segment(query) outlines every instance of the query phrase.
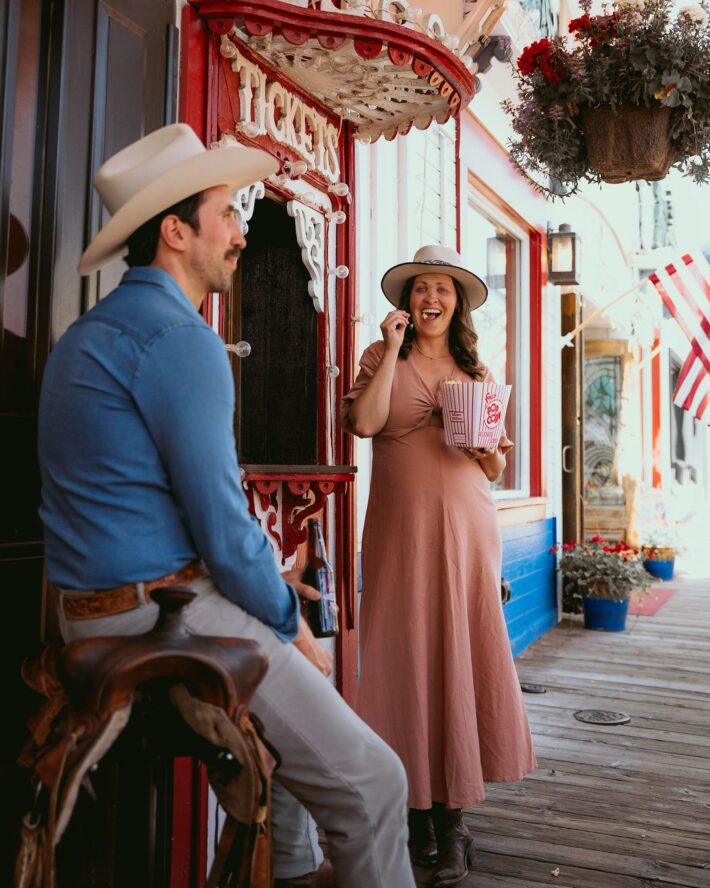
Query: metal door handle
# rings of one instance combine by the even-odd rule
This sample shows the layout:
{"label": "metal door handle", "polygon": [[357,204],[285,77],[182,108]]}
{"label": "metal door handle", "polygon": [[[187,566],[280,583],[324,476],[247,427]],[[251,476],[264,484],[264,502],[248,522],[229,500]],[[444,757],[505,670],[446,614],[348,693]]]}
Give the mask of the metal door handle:
{"label": "metal door handle", "polygon": [[566,473],[572,473],[573,469],[567,465],[567,458],[568,452],[572,451],[572,445],[565,445],[562,449],[562,471]]}

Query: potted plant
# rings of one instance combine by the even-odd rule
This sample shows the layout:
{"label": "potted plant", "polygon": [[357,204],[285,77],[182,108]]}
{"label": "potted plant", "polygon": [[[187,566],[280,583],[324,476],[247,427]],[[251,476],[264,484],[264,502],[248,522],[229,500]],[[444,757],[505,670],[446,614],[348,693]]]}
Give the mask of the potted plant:
{"label": "potted plant", "polygon": [[509,144],[512,159],[524,173],[532,174],[538,189],[556,196],[575,193],[582,182],[613,182],[663,178],[672,165],[699,182],[710,181],[710,30],[707,11],[702,4],[683,7],[675,16],[673,0],[624,0],[603,8],[603,15],[590,15],[591,0],[582,1],[583,15],[569,22],[573,43],[562,37],[539,40],[524,49],[517,61],[517,104],[508,99],[502,106],[510,114],[517,137]]}
{"label": "potted plant", "polygon": [[634,590],[648,588],[650,581],[649,574],[644,570],[638,550],[628,546],[623,540],[613,544],[605,542],[601,536],[595,536],[589,541],[564,542],[558,568],[564,579],[566,608],[575,612],[584,611],[585,628],[622,631],[625,627],[630,595]]}
{"label": "potted plant", "polygon": [[672,580],[674,573],[675,560],[679,547],[678,541],[679,537],[677,526],[679,522],[672,523],[663,516],[644,536],[645,541],[641,547],[644,568],[655,578],[663,580]]}

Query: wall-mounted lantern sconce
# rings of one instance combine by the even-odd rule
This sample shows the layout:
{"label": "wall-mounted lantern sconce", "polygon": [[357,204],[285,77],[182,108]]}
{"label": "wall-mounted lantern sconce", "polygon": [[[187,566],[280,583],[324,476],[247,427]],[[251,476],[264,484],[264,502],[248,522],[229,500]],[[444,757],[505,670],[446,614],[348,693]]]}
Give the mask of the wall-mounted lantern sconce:
{"label": "wall-mounted lantern sconce", "polygon": [[486,282],[490,290],[498,290],[505,289],[506,285],[506,268],[507,260],[506,241],[504,236],[497,235],[486,240]]}
{"label": "wall-mounted lantern sconce", "polygon": [[572,231],[571,226],[567,224],[561,224],[558,231],[548,231],[548,278],[551,283],[562,285],[578,285],[580,281],[580,271],[579,267],[580,253],[580,237]]}

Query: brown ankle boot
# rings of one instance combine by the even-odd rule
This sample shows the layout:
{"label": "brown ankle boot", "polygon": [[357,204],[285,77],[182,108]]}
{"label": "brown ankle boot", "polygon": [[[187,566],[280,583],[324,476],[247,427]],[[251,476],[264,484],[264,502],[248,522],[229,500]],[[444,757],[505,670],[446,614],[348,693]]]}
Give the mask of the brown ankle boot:
{"label": "brown ankle boot", "polygon": [[473,861],[474,853],[473,839],[463,821],[461,809],[450,809],[439,803],[435,803],[433,809],[433,818],[438,850],[437,866],[433,880],[433,888],[456,885],[465,878]]}
{"label": "brown ankle boot", "polygon": [[411,858],[415,863],[426,866],[433,864],[437,857],[437,849],[432,818],[432,809],[409,809],[409,840],[408,844]]}

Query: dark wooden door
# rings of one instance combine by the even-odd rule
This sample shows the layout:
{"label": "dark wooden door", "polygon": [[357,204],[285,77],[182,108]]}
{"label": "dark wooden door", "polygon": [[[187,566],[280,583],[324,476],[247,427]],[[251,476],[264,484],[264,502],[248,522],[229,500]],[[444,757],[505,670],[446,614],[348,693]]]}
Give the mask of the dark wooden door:
{"label": "dark wooden door", "polygon": [[[583,332],[574,338],[571,346],[563,348],[561,354],[561,369],[562,389],[561,398],[562,420],[562,490],[563,494],[562,537],[563,541],[582,539],[584,526],[583,515],[583,409],[582,386],[583,358]],[[561,335],[565,335],[574,329],[580,321],[581,314],[578,295],[573,292],[561,294]]]}
{"label": "dark wooden door", "polygon": [[174,118],[176,54],[175,2],[167,0],[0,0],[0,441],[0,591],[11,604],[11,618],[0,646],[0,674],[14,701],[0,737],[0,783],[7,792],[1,815],[0,884],[11,884],[9,860],[18,821],[11,799],[15,776],[12,766],[25,730],[26,708],[37,702],[22,694],[18,665],[40,638],[42,619],[42,532],[37,513],[40,491],[36,454],[36,404],[47,354],[65,328],[114,286],[121,272],[121,263],[82,281],[75,268],[82,251],[104,220],[103,211],[91,188],[94,174],[104,159],[122,147]]}
{"label": "dark wooden door", "polygon": [[242,255],[227,303],[227,323],[225,334],[228,342],[248,341],[252,352],[244,359],[231,354],[237,393],[236,430],[239,458],[243,464],[294,465],[312,465],[318,462],[317,438],[319,379],[318,356],[318,317],[308,292],[308,277],[297,241],[295,223],[284,206],[268,198],[257,201],[249,225],[246,249]]}

